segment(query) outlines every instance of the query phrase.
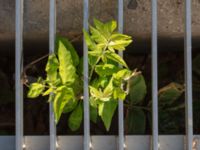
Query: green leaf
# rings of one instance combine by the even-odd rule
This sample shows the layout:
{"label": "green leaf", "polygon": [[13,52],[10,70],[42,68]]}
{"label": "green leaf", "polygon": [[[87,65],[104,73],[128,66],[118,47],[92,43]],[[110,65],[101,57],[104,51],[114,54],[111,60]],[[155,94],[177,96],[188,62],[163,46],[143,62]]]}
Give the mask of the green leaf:
{"label": "green leaf", "polygon": [[72,99],[74,99],[74,94],[73,89],[68,87],[62,86],[58,88],[56,92],[55,98],[53,103],[55,118],[56,123],[58,123],[59,119],[60,119],[61,115],[63,112],[64,108],[68,102]]}
{"label": "green leaf", "polygon": [[112,96],[113,92],[113,79],[111,78],[109,82],[107,81],[104,82],[108,82],[108,83],[102,93],[102,89],[100,88],[99,87],[100,83],[101,85],[100,81],[96,80],[97,81],[93,82],[93,85],[97,87],[90,86],[89,89],[90,87],[90,95],[95,98],[96,101],[97,99],[103,101],[109,101]]}
{"label": "green leaf", "polygon": [[100,99],[98,100],[105,101],[109,101],[111,97],[112,92],[111,90],[110,92],[108,87],[106,91],[105,89],[103,93],[100,88],[99,90],[94,87],[90,86],[89,85],[90,91],[90,95],[96,99],[94,100]]}
{"label": "green leaf", "polygon": [[107,58],[119,63],[120,64],[127,68],[128,68],[128,67],[125,61],[117,54],[116,53],[107,51],[105,54],[105,55]]}
{"label": "green leaf", "polygon": [[89,100],[91,108],[92,107],[97,108],[98,103],[96,98],[91,96],[90,96]]}
{"label": "green leaf", "polygon": [[75,99],[70,99],[68,103],[64,106],[63,113],[68,113],[75,109],[76,105],[77,107],[78,101]]}
{"label": "green leaf", "polygon": [[99,20],[98,21],[95,17],[93,21],[96,28],[97,29],[100,31],[103,31],[104,29],[104,23]]}
{"label": "green leaf", "polygon": [[42,95],[43,96],[49,95],[49,94],[53,92],[53,88],[49,88],[49,89],[45,91]]}
{"label": "green leaf", "polygon": [[121,79],[125,80],[129,79],[131,77],[132,73],[129,69],[121,69],[121,70],[114,74],[113,73],[113,77],[117,80],[123,80]]}
{"label": "green leaf", "polygon": [[100,20],[94,19],[94,24],[97,30],[105,37],[106,37],[107,41],[108,40],[115,29],[116,29],[117,25],[116,21],[113,21],[113,20],[106,23],[101,22]]}
{"label": "green leaf", "polygon": [[75,67],[74,67],[71,55],[69,51],[64,45],[61,41],[59,41],[58,56],[60,64],[59,67],[59,73],[63,84],[67,84],[65,83],[71,84],[73,83],[75,79],[75,75],[76,71]]}
{"label": "green leaf", "polygon": [[104,90],[103,93],[104,97],[111,97],[113,93],[113,78],[111,78],[108,84]]}
{"label": "green leaf", "polygon": [[130,97],[131,105],[133,105],[139,103],[145,98],[147,91],[146,83],[145,82],[144,77],[140,74],[136,76],[135,75],[132,79],[131,77],[130,84]]}
{"label": "green leaf", "polygon": [[99,115],[101,118],[105,126],[107,131],[110,129],[111,121],[112,123],[112,118],[114,114],[117,107],[118,101],[114,100],[112,100],[102,103],[101,102],[98,106],[99,112],[98,110]]}
{"label": "green leaf", "polygon": [[81,122],[82,122],[83,114],[82,105],[80,102],[78,105],[73,111],[70,115],[68,120],[68,124],[69,128],[73,131],[75,131],[80,128]]}
{"label": "green leaf", "polygon": [[176,101],[183,93],[184,91],[184,86],[177,83],[173,83],[173,82],[164,87],[160,89],[158,93],[159,105],[167,105],[165,104],[169,105]]}
{"label": "green leaf", "polygon": [[50,54],[52,55],[49,55],[45,70],[47,74],[47,80],[51,82],[55,81],[57,78],[57,72],[59,65],[59,63],[55,54]]}
{"label": "green leaf", "polygon": [[108,49],[112,51],[114,50],[118,50],[120,51],[125,50],[125,49],[132,41],[131,37],[127,35],[119,33],[113,33],[111,36],[110,41],[108,45]]}
{"label": "green leaf", "polygon": [[83,28],[84,38],[89,49],[93,51],[93,50],[97,50],[96,44],[95,43],[91,38],[88,32],[84,29]]}
{"label": "green leaf", "polygon": [[83,91],[83,80],[81,78],[81,76],[80,78],[77,74],[74,82],[74,84],[72,84],[72,87],[74,91],[75,95],[80,95]]}
{"label": "green leaf", "polygon": [[128,117],[126,119],[126,123],[128,127],[128,133],[131,134],[143,134],[145,133],[146,121],[146,117],[142,109],[136,108],[132,109],[131,109],[128,114]]}
{"label": "green leaf", "polygon": [[118,41],[113,41],[109,42],[109,43],[108,47],[113,49],[121,51],[125,50],[125,46],[126,47],[133,41],[131,40],[125,40],[127,41],[123,40],[116,40]]}
{"label": "green leaf", "polygon": [[97,108],[90,105],[90,120],[95,123],[97,122],[97,117],[98,113],[97,112]]}
{"label": "green leaf", "polygon": [[109,78],[104,76],[100,76],[100,77],[93,80],[92,82],[92,86],[96,88],[104,88],[108,85],[109,81]]}
{"label": "green leaf", "polygon": [[109,81],[109,78],[107,77],[100,76],[98,79],[98,87],[104,88],[108,85]]}
{"label": "green leaf", "polygon": [[106,45],[107,41],[106,37],[98,30],[91,26],[90,27],[91,37],[95,42],[100,43],[103,45]]}
{"label": "green leaf", "polygon": [[117,27],[117,22],[113,20],[110,21],[106,23],[105,24],[105,28],[104,26],[105,30],[106,30],[110,33],[113,33]]}
{"label": "green leaf", "polygon": [[120,68],[112,64],[105,64],[103,65],[96,65],[95,70],[98,75],[103,76],[108,76],[112,75],[112,74],[117,72],[119,69]]}
{"label": "green leaf", "polygon": [[39,96],[41,93],[42,95],[42,93],[45,88],[45,86],[41,83],[32,83],[29,88],[29,90],[27,96],[29,98],[35,98]]}
{"label": "green leaf", "polygon": [[91,96],[97,98],[97,99],[101,98],[103,94],[102,91],[100,91],[94,87],[90,86],[89,87]]}
{"label": "green leaf", "polygon": [[115,88],[114,87],[113,95],[114,99],[125,100],[127,94],[126,93],[126,92],[119,87]]}
{"label": "green leaf", "polygon": [[117,33],[113,33],[111,36],[111,41],[125,40],[123,41],[127,40],[131,40],[131,36],[125,35],[126,34]]}
{"label": "green leaf", "polygon": [[88,52],[89,56],[93,56],[98,57],[102,55],[102,50],[97,50],[93,51],[90,51]]}
{"label": "green leaf", "polygon": [[97,56],[93,56],[89,54],[88,57],[88,62],[90,66],[94,66],[97,62],[98,58]]}
{"label": "green leaf", "polygon": [[75,66],[77,66],[79,63],[79,57],[75,49],[68,39],[67,39],[63,37],[57,36],[57,39],[56,39],[58,43],[58,47],[59,45],[59,43],[62,42],[63,44],[70,53],[72,58],[73,64]]}

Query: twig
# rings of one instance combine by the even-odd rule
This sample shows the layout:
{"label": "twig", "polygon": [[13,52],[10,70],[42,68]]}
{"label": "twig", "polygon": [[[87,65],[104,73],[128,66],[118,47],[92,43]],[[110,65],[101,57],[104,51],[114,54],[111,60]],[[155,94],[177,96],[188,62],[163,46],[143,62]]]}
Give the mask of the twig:
{"label": "twig", "polygon": [[44,59],[50,55],[48,54],[45,55],[33,61],[24,67],[24,69],[21,75],[21,79],[23,84],[27,86],[28,86],[27,82],[28,84],[28,80],[27,77],[26,72],[30,67]]}

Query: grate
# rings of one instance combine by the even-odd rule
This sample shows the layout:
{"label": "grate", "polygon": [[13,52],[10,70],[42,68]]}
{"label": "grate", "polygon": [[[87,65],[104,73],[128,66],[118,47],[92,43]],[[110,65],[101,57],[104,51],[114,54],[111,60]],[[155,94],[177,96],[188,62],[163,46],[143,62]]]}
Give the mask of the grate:
{"label": "grate", "polygon": [[[23,68],[23,0],[16,0],[16,34],[15,63],[15,67],[16,109],[16,145],[15,150],[21,150],[24,148],[23,123],[23,85],[21,81],[21,75]],[[186,144],[185,148],[188,150],[192,150],[193,134],[193,127],[192,104],[192,58],[191,49],[192,45],[191,32],[191,0],[185,0],[185,51],[184,49],[185,57],[185,76],[186,90],[185,94],[186,100],[185,99],[186,111]],[[157,94],[158,88],[157,49],[157,0],[152,0],[152,53],[152,95],[153,103],[152,107],[153,113],[153,118],[152,139],[151,148],[154,150],[159,150],[158,121],[158,99]],[[88,77],[88,49],[85,41],[83,42],[84,48],[84,131],[83,146],[84,150],[89,150],[92,148],[90,132],[89,105]],[[56,0],[50,0],[49,23],[49,53],[53,53],[55,45],[56,23]],[[123,150],[127,146],[123,143],[125,143],[124,129],[123,106],[123,102],[119,100],[119,105],[118,109],[119,117],[118,122],[119,126],[117,146],[119,150]],[[52,104],[49,105],[50,109],[49,115],[50,121],[49,123],[50,127],[50,150],[56,150],[56,145],[57,141],[56,137],[56,128]],[[88,31],[89,5],[89,0],[83,0],[83,28]],[[118,0],[118,28],[119,32],[123,33],[123,0]],[[123,53],[119,54],[123,57]]]}

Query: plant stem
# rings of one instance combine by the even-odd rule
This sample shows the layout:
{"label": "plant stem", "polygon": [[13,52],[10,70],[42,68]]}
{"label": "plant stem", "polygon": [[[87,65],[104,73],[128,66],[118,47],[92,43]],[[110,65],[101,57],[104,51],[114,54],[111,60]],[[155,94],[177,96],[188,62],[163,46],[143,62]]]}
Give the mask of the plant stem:
{"label": "plant stem", "polygon": [[100,55],[97,59],[97,60],[93,66],[92,65],[91,71],[89,76],[89,80],[90,80],[93,74],[95,67],[98,63],[100,60],[101,56]]}
{"label": "plant stem", "polygon": [[102,55],[103,55],[107,48],[109,43],[109,41],[108,41],[103,50],[101,55],[99,56],[98,56],[97,60],[94,65],[93,64],[89,77],[89,79],[90,81],[93,74],[95,67],[98,63],[100,60]]}

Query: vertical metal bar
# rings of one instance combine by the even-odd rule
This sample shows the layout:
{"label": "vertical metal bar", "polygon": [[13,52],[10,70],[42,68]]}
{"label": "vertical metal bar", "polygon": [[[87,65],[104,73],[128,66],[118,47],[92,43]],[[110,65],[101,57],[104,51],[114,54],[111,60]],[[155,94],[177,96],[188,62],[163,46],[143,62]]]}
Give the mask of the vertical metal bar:
{"label": "vertical metal bar", "polygon": [[[88,74],[88,69],[89,71],[88,64],[88,47],[87,47],[85,39],[83,37],[84,44],[83,42],[84,53],[83,51],[84,57],[84,141],[83,146],[84,144],[84,150],[89,150],[90,148],[90,126],[89,109],[89,98],[88,81],[89,83]],[[83,3],[83,28],[87,31],[88,31],[88,27],[89,13],[89,2],[88,0],[84,0]]]}
{"label": "vertical metal bar", "polygon": [[[54,0],[50,0],[49,17],[50,17],[49,20],[49,53],[53,53],[55,48],[55,42],[56,26],[56,1]],[[50,129],[49,127],[50,131],[50,150],[56,150],[56,128],[54,112],[53,107],[53,103],[51,102],[49,106],[49,117]]]}
{"label": "vertical metal bar", "polygon": [[16,0],[16,25],[15,50],[15,96],[16,102],[15,103],[16,127],[15,131],[16,133],[16,150],[22,150],[23,148],[23,85],[21,81],[21,76],[23,69],[23,0]]}
{"label": "vertical metal bar", "polygon": [[[123,150],[124,148],[124,117],[123,113],[124,115],[123,111],[124,113],[123,105],[123,101],[121,100],[119,100],[118,105],[119,105],[118,108],[118,127],[119,125],[118,129],[119,139],[118,143],[119,141],[118,146],[119,150]],[[121,33],[123,33],[123,16],[124,18],[123,13],[123,0],[118,0],[118,31]],[[123,52],[119,52],[119,54],[122,58],[123,56]]]}
{"label": "vertical metal bar", "polygon": [[184,44],[185,48],[184,51],[185,73],[185,81],[186,85],[185,96],[186,101],[185,99],[186,110],[185,108],[186,114],[186,140],[187,138],[186,145],[186,149],[188,150],[192,150],[193,132],[193,124],[192,99],[192,51],[192,46],[191,27],[191,0],[185,0],[185,39]]}
{"label": "vertical metal bar", "polygon": [[157,0],[152,0],[151,5],[152,3],[152,101],[153,99],[152,107],[153,123],[152,136],[153,134],[152,143],[152,149],[154,150],[158,150],[158,76],[157,59]]}

